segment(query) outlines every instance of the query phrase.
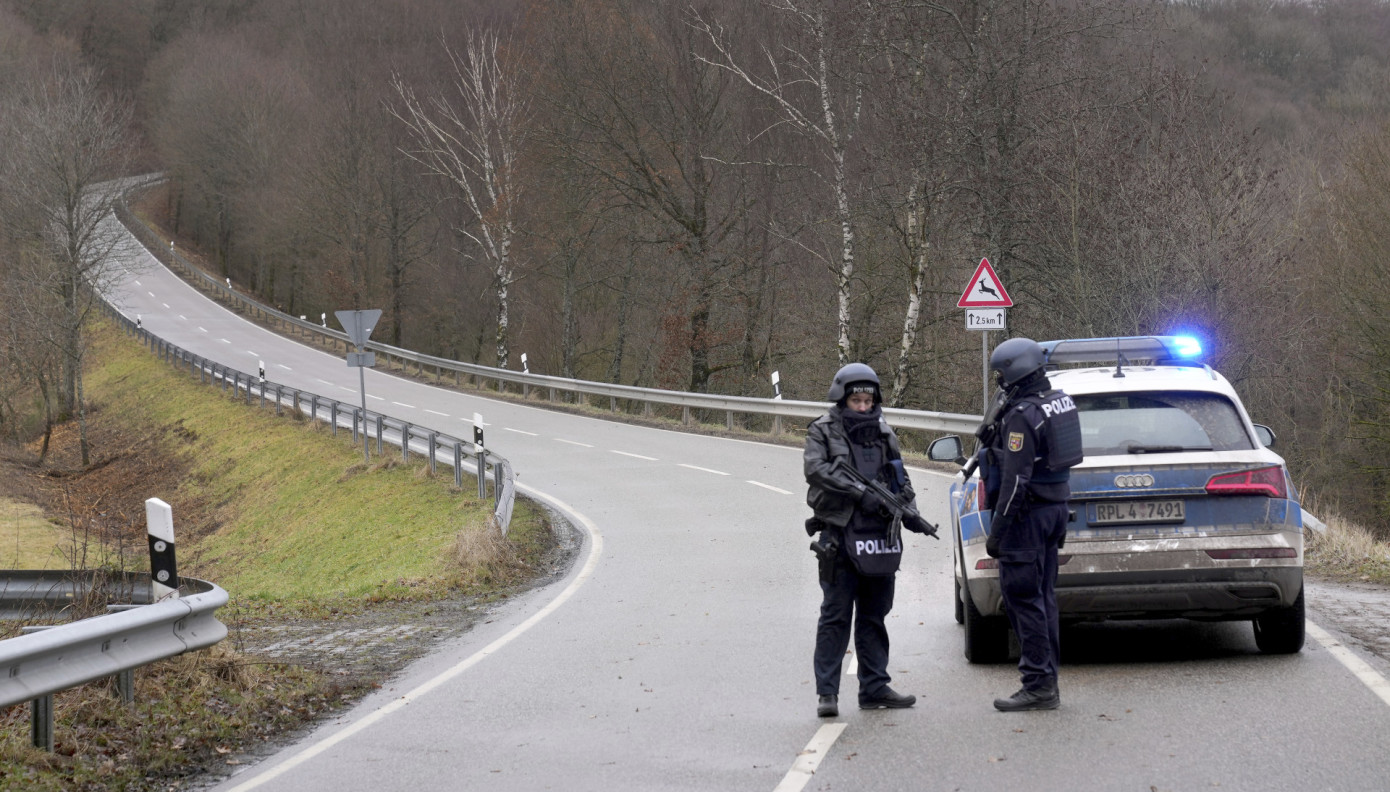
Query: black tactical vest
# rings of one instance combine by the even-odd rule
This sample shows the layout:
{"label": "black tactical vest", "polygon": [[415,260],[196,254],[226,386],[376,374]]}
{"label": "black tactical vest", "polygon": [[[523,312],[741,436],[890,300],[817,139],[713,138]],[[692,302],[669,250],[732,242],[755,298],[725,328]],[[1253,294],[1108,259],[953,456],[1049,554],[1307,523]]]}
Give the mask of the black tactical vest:
{"label": "black tactical vest", "polygon": [[1038,462],[1049,472],[1063,475],[1083,459],[1082,437],[1080,428],[1079,413],[1072,398],[1063,392],[1055,389],[1039,394],[1031,394],[1019,400],[1034,404],[1045,418],[1042,432],[1044,436],[1045,454]]}

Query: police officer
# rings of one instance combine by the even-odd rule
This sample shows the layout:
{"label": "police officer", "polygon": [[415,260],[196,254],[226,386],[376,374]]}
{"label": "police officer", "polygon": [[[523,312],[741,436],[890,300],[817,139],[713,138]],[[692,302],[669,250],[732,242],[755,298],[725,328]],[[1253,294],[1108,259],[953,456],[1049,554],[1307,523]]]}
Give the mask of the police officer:
{"label": "police officer", "polygon": [[[820,558],[820,581],[823,594],[814,655],[819,717],[838,716],[838,694],[844,656],[852,628],[859,662],[859,705],[861,709],[913,707],[915,696],[899,694],[889,687],[888,661],[889,643],[885,620],[893,605],[895,578],[901,556],[901,541],[892,539],[891,519],[881,498],[845,470],[850,466],[868,479],[883,482],[902,503],[912,504],[915,496],[902,464],[897,437],[882,417],[879,380],[873,369],[862,363],[851,363],[838,370],[827,397],[835,406],[808,426],[804,455],[804,472],[808,485],[807,501],[815,514],[807,523],[808,534],[821,536],[812,546]],[[902,526],[921,533],[931,529],[918,518],[908,517]]]}
{"label": "police officer", "polygon": [[1081,460],[1081,435],[1076,407],[1068,395],[1053,389],[1045,373],[1043,347],[1028,338],[1016,338],[1004,341],[994,350],[989,363],[1005,396],[993,434],[985,480],[993,518],[985,551],[999,561],[1000,580],[1007,617],[1020,643],[1022,688],[1009,698],[996,699],[993,706],[1002,711],[1055,709],[1061,704],[1056,675],[1060,648],[1055,586],[1058,570],[1058,551],[1064,543],[1069,513],[1068,507],[1070,467]]}

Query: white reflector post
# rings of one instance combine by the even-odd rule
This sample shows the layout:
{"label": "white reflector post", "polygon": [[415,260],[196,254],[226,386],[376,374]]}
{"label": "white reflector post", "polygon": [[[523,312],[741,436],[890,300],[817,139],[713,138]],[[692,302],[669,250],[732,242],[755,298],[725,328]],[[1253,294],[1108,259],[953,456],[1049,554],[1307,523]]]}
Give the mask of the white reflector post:
{"label": "white reflector post", "polygon": [[178,579],[176,571],[176,565],[172,509],[168,504],[157,498],[151,498],[146,500],[147,528],[151,562],[151,576],[153,599],[157,602],[165,599],[178,597]]}

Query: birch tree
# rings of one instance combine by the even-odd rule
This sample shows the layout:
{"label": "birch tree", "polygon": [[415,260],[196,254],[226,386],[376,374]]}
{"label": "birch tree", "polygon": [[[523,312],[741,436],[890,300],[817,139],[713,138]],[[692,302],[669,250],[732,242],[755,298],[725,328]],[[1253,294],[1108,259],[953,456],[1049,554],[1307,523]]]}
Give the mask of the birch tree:
{"label": "birch tree", "polygon": [[466,222],[456,224],[454,231],[472,247],[472,253],[486,262],[491,272],[497,311],[495,343],[498,367],[506,368],[509,362],[510,288],[516,279],[512,248],[517,235],[516,216],[523,189],[518,161],[530,121],[530,109],[517,72],[502,62],[503,42],[494,31],[469,34],[461,54],[445,44],[451,70],[451,95],[440,94],[422,98],[396,74],[392,83],[402,106],[392,112],[411,130],[416,148],[405,153],[433,174],[447,179],[465,208]]}
{"label": "birch tree", "polygon": [[697,56],[700,60],[725,70],[772,103],[784,123],[816,143],[825,168],[816,170],[830,190],[840,231],[840,249],[836,273],[837,353],[841,365],[849,362],[853,352],[850,335],[851,309],[851,288],[855,266],[855,225],[849,186],[849,148],[858,128],[863,104],[863,86],[858,82],[858,67],[852,64],[848,75],[837,73],[833,66],[836,53],[860,51],[851,33],[837,39],[832,29],[834,4],[828,0],[772,0],[769,6],[790,20],[803,45],[775,48],[769,44],[762,45],[762,72],[739,60],[730,44],[728,31],[692,9],[691,24],[707,38],[714,51],[713,57]]}

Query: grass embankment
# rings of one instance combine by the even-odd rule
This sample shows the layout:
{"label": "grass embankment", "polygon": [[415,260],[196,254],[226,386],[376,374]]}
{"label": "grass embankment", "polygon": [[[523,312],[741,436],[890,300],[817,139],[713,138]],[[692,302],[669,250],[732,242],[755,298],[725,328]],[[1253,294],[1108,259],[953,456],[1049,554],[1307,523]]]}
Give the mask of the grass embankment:
{"label": "grass embankment", "polygon": [[1344,519],[1335,512],[1320,510],[1319,518],[1325,522],[1326,530],[1322,532],[1307,532],[1309,538],[1305,548],[1305,568],[1309,573],[1334,580],[1366,582],[1390,586],[1390,545],[1377,540],[1371,531],[1362,526]]}
{"label": "grass embankment", "polygon": [[[552,536],[542,510],[519,500],[507,541],[486,528],[491,502],[478,502],[473,481],[456,491],[449,469],[432,476],[423,460],[402,464],[397,455],[366,465],[347,431],[334,437],[328,427],[229,399],[185,372],[176,371],[108,328],[95,336],[86,381],[94,462],[84,470],[75,464],[76,426],[63,426],[55,435],[55,452],[45,468],[23,469],[29,492],[47,511],[16,501],[0,501],[0,561],[22,568],[66,566],[73,557],[101,558],[109,567],[146,568],[143,501],[156,496],[173,505],[180,574],[212,580],[230,592],[233,603],[218,614],[236,630],[237,622],[367,609],[384,600],[430,599],[461,593],[486,596],[524,580],[530,563],[548,548]],[[379,681],[327,674],[235,652],[229,643],[153,665],[136,672],[136,704],[123,707],[99,682],[56,696],[55,755],[30,749],[26,705],[0,712],[0,789],[172,789],[208,766],[225,766],[246,748],[344,703]],[[90,541],[103,544],[99,552],[78,545]]]}

